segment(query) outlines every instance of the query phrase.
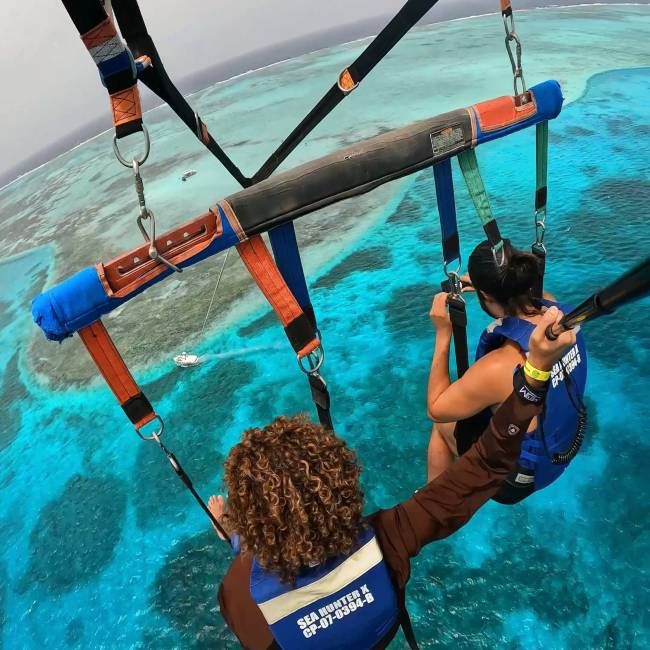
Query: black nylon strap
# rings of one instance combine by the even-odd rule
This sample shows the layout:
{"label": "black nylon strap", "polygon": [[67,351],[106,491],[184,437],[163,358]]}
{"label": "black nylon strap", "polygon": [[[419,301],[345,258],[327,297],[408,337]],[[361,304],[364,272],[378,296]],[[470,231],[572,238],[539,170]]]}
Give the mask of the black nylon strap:
{"label": "black nylon strap", "polygon": [[132,397],[123,404],[121,406],[127,416],[132,424],[136,424],[146,417],[154,412],[153,408],[147,397],[142,392],[138,395]]}
{"label": "black nylon strap", "polygon": [[533,297],[538,299],[542,299],[544,290],[544,281],[546,261],[546,249],[543,247],[539,247],[534,243],[531,248],[531,251],[537,260],[539,268],[538,277],[532,289]]}
{"label": "black nylon strap", "polygon": [[447,301],[452,327],[458,380],[462,377],[469,368],[469,359],[466,328],[467,326],[466,303],[459,297],[450,294]]}
{"label": "black nylon strap", "polygon": [[295,352],[299,352],[314,340],[315,332],[309,317],[304,313],[297,318],[290,322],[284,329],[287,336]]}
{"label": "black nylon strap", "polygon": [[175,86],[169,77],[152,39],[147,32],[147,28],[136,0],[113,0],[112,5],[115,17],[122,33],[135,59],[145,54],[151,58],[152,66],[148,67],[140,74],[140,78],[145,85],[170,106],[178,116],[195,134],[226,169],[243,187],[247,187],[251,184],[249,179],[241,172],[237,166],[206,130],[207,142],[203,141],[197,131],[196,114]]}
{"label": "black nylon strap", "polygon": [[324,380],[319,374],[310,374],[308,377],[311,391],[312,399],[316,407],[320,423],[325,428],[329,430],[333,430],[333,424],[330,409],[330,395]]}
{"label": "black nylon strap", "polygon": [[486,237],[493,248],[499,246],[502,241],[502,239],[499,228],[497,223],[494,219],[489,222],[483,226]]}
{"label": "black nylon strap", "polygon": [[[325,382],[322,377],[317,373],[307,375],[310,387],[312,399],[316,408],[320,423],[327,429],[332,430],[333,426],[330,409],[330,396]],[[314,326],[315,318],[312,309],[311,313],[304,313],[299,317],[293,321],[285,328],[285,332],[292,346],[296,352],[300,351],[314,339],[314,334],[315,330]]]}
{"label": "black nylon strap", "polygon": [[[355,83],[360,83],[418,21],[436,4],[439,0],[408,0],[398,13],[347,69]],[[348,94],[339,88],[338,83],[335,83],[308,114],[271,155],[253,176],[253,182],[256,183],[269,177],[306,137]]]}
{"label": "black nylon strap", "polygon": [[62,0],[62,3],[80,34],[84,34],[95,27],[107,17],[106,13],[99,0]]}
{"label": "black nylon strap", "polygon": [[115,127],[115,134],[118,139],[122,138],[142,130],[142,120],[134,120],[127,123],[119,125]]}
{"label": "black nylon strap", "polygon": [[[461,298],[451,295],[448,299],[449,312],[452,325],[457,374],[459,380],[469,368],[469,358],[467,336],[467,318],[465,302]],[[484,421],[481,413],[458,422],[454,433],[459,455],[465,453],[478,438],[484,429]]]}
{"label": "black nylon strap", "polygon": [[401,593],[398,597],[399,602],[400,624],[407,642],[411,650],[420,650],[415,635],[409,613],[406,607],[405,598],[405,593]]}

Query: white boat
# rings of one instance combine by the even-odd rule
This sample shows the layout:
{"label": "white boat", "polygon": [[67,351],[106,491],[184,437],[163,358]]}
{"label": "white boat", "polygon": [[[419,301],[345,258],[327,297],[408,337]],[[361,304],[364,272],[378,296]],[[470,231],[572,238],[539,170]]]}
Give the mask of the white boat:
{"label": "white boat", "polygon": [[197,170],[186,170],[181,176],[181,181],[185,182],[187,179],[197,174]]}
{"label": "white boat", "polygon": [[173,359],[177,366],[184,368],[192,367],[197,365],[201,362],[201,358],[197,355],[188,353],[183,351],[182,353],[174,357]]}

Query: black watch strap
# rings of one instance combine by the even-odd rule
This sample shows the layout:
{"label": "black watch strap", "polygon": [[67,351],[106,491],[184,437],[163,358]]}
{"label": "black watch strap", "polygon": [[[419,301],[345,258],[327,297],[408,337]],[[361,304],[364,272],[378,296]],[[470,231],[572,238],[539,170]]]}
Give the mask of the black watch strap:
{"label": "black watch strap", "polygon": [[531,388],[526,379],[522,366],[521,365],[517,367],[513,376],[513,383],[514,389],[518,396],[523,402],[535,405],[540,405],[543,403],[548,391],[548,385],[547,383],[543,389]]}

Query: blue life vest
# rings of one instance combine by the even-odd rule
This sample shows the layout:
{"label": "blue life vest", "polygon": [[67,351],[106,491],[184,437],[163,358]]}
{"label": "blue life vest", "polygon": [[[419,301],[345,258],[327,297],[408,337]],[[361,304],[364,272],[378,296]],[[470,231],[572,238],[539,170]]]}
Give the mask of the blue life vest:
{"label": "blue life vest", "polygon": [[[581,398],[584,393],[587,375],[587,355],[583,335],[578,331],[576,344],[563,355],[561,362],[556,363],[552,369],[542,426],[525,435],[518,465],[525,471],[517,474],[514,479],[517,485],[534,482],[535,491],[544,488],[557,479],[569,464],[555,464],[551,462],[553,454],[565,452],[570,446],[575,436],[578,420],[577,404],[573,403],[566,388],[573,390],[575,403],[577,394]],[[536,325],[525,320],[514,317],[507,317],[493,322],[484,332],[479,341],[476,354],[476,361],[494,349],[501,347],[506,340],[514,341],[526,354],[529,348],[529,338]],[[556,306],[566,314],[573,309],[570,306],[543,300],[546,306]],[[562,363],[570,376],[571,387],[567,387]]]}
{"label": "blue life vest", "polygon": [[285,650],[303,648],[326,650],[345,647],[357,650],[370,650],[384,638],[400,618],[397,596],[373,530],[368,527],[361,534],[354,550],[345,556],[333,558],[323,565],[301,571],[294,585],[283,584],[277,576],[266,571],[254,560],[250,580],[250,592],[265,618],[278,645]]}

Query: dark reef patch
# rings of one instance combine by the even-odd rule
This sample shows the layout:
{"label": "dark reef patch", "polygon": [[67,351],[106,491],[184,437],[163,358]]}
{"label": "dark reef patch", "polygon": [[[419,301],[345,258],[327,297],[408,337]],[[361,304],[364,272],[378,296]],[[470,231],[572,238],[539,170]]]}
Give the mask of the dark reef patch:
{"label": "dark reef patch", "polygon": [[[456,556],[450,543],[440,543],[423,553],[418,563],[416,583],[434,583],[440,587],[440,602],[427,608],[424,620],[414,622],[416,627],[441,630],[440,643],[442,647],[473,648],[482,647],[486,639],[503,639],[503,620],[516,612],[531,610],[545,623],[557,629],[585,616],[590,611],[587,592],[574,566],[574,553],[555,554],[539,543],[528,531],[528,517],[525,509],[506,509],[493,528],[493,552],[478,569],[469,567]],[[561,515],[550,515],[548,525],[562,529],[567,526]],[[462,629],[461,644],[454,637]]]}
{"label": "dark reef patch", "polygon": [[622,135],[628,132],[632,134],[634,127],[630,120],[622,118],[606,118],[606,125],[610,133],[614,135]]}
{"label": "dark reef patch", "polygon": [[594,131],[578,125],[570,125],[565,128],[565,133],[568,135],[582,137],[587,137],[595,135]]}
{"label": "dark reef patch", "polygon": [[411,224],[418,221],[422,216],[419,203],[408,197],[405,197],[400,203],[393,213],[387,218],[387,223],[392,224]]}
{"label": "dark reef patch", "polygon": [[384,311],[386,328],[394,335],[408,339],[419,338],[424,332],[429,333],[431,329],[428,323],[428,312],[430,308],[432,297],[438,288],[432,283],[418,283],[396,289],[392,293],[389,301]]}
{"label": "dark reef patch", "polygon": [[[176,456],[197,487],[202,483],[209,482],[219,473],[223,457],[216,451],[221,432],[232,423],[232,415],[238,407],[237,390],[251,382],[255,372],[255,365],[249,362],[233,359],[225,359],[207,368],[200,377],[196,376],[189,380],[179,378],[176,388],[180,387],[177,396],[177,408],[170,412],[166,419],[166,443]],[[191,497],[156,445],[142,443],[138,447],[133,476],[133,484],[138,487],[133,494],[137,525],[142,528],[155,527],[164,518],[195,507]],[[192,410],[191,419],[187,415],[187,409]]]}
{"label": "dark reef patch", "polygon": [[218,611],[217,590],[220,578],[226,570],[230,555],[224,551],[214,533],[210,531],[188,539],[175,546],[157,575],[152,590],[150,601],[152,608],[166,617],[180,636],[182,647],[200,649],[222,648],[230,641],[234,641]]}
{"label": "dark reef patch", "polygon": [[143,385],[142,390],[154,406],[160,400],[174,391],[183,375],[183,370],[178,367],[174,367],[171,371],[167,372],[157,379]]}
{"label": "dark reef patch", "polygon": [[267,311],[261,316],[255,319],[248,324],[238,329],[238,335],[244,338],[247,337],[256,335],[262,332],[262,331],[279,323],[275,312],[271,311]]}
{"label": "dark reef patch", "polygon": [[15,313],[10,302],[6,301],[0,300],[0,331],[6,329],[13,321],[15,317]]}
{"label": "dark reef patch", "polygon": [[0,389],[0,410],[4,412],[0,420],[0,451],[8,447],[16,438],[20,429],[22,418],[22,412],[27,406],[29,398],[29,393],[20,378],[19,367],[19,353],[17,349],[10,359],[5,369],[4,380]]}
{"label": "dark reef patch", "polygon": [[79,645],[84,638],[85,630],[84,622],[80,617],[76,617],[67,624],[65,631],[65,638],[67,645],[73,647]]}
{"label": "dark reef patch", "polygon": [[76,475],[69,480],[61,494],[43,507],[30,535],[30,558],[27,571],[21,582],[20,591],[24,591],[37,582],[42,583],[51,593],[59,595],[96,578],[111,562],[115,548],[120,539],[126,510],[127,490],[124,483],[113,477],[87,477]]}
{"label": "dark reef patch", "polygon": [[351,254],[311,284],[314,289],[325,288],[332,288],[349,276],[357,272],[365,272],[380,270],[390,268],[392,261],[392,254],[390,248],[383,246],[375,246],[359,250]]}

